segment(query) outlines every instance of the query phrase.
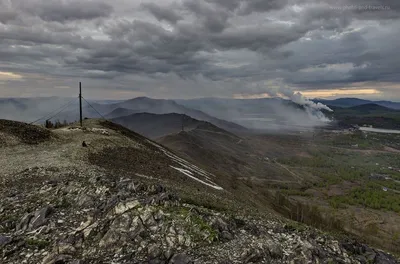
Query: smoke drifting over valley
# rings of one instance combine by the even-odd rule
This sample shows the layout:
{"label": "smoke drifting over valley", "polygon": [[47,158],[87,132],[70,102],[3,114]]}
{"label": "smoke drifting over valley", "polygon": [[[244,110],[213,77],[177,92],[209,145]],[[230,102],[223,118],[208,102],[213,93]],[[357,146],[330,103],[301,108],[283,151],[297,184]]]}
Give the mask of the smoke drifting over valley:
{"label": "smoke drifting over valley", "polygon": [[278,92],[277,93],[271,92],[270,95],[274,96],[279,95],[290,100],[294,103],[304,107],[307,114],[309,115],[310,119],[322,122],[330,122],[331,120],[324,115],[321,111],[321,110],[325,110],[331,112],[333,112],[333,110],[327,106],[319,102],[316,103],[303,96],[304,95],[299,92],[295,92],[292,90],[288,88],[280,88]]}
{"label": "smoke drifting over valley", "polygon": [[320,110],[327,110],[328,107],[321,104],[317,104],[304,98],[302,104],[298,101],[290,100],[279,97],[271,98],[247,99],[232,99],[210,98],[187,100],[178,100],[179,103],[192,108],[200,110],[210,115],[223,119],[231,121],[251,129],[274,132],[293,131],[306,130],[327,125],[332,121]]}
{"label": "smoke drifting over valley", "polygon": [[332,120],[325,115],[322,111],[334,112],[331,108],[322,103],[313,101],[287,87],[282,87],[274,89],[262,87],[265,92],[263,98],[241,99],[208,98],[187,100],[177,100],[177,102],[186,106],[199,110],[216,117],[234,122],[251,129],[266,131],[291,131],[306,130],[328,125]]}

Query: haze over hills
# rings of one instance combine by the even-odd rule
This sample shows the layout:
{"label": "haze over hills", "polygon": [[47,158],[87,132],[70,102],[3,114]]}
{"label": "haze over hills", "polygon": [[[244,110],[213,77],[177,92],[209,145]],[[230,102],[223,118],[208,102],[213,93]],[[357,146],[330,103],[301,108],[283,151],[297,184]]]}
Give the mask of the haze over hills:
{"label": "haze over hills", "polygon": [[314,128],[337,124],[356,125],[361,125],[366,124],[386,128],[398,128],[400,125],[400,112],[397,111],[396,106],[400,104],[395,102],[377,101],[378,102],[354,98],[345,98],[333,100],[315,100],[315,103],[322,103],[330,107],[333,111],[323,109],[319,111],[311,108],[306,108],[301,105],[288,100],[277,98],[247,99],[233,99],[203,98],[205,99],[179,100],[178,102],[189,107],[199,109],[218,117],[233,121],[250,128],[260,131],[290,131],[309,130]]}
{"label": "haze over hills", "polygon": [[232,121],[249,128],[262,131],[264,130],[277,131],[286,131],[297,130],[303,128],[312,128],[316,126],[321,126],[326,125],[327,121],[319,110],[314,111],[312,110],[308,111],[303,107],[299,107],[299,104],[295,103],[290,100],[279,98],[242,99],[203,98],[205,99],[178,100],[179,103],[189,107],[203,111],[209,114],[223,119]]}
{"label": "haze over hills", "polygon": [[128,109],[134,111],[138,113],[143,112],[157,114],[164,114],[171,113],[184,114],[196,119],[209,122],[224,129],[231,131],[244,132],[247,130],[244,127],[237,124],[214,117],[205,113],[201,111],[183,106],[179,104],[172,100],[158,99],[153,99],[145,97],[140,97],[129,100],[116,104],[115,104],[109,106],[115,109],[118,108],[123,108]]}
{"label": "haze over hills", "polygon": [[214,131],[218,129],[227,133],[228,132],[218,128],[210,123],[204,121],[200,121],[189,116],[181,114],[174,113],[170,114],[160,114],[142,113],[132,114],[133,115],[121,116],[110,120],[116,123],[135,131],[138,133],[150,138],[154,139],[165,136],[170,134],[174,134],[179,133],[182,129],[182,124],[185,131],[189,131],[197,128],[206,126],[213,127]]}
{"label": "haze over hills", "polygon": [[[344,121],[349,125],[365,123],[377,126],[384,124],[384,128],[398,127],[398,114],[394,109],[386,106],[395,107],[399,103],[379,101],[375,102],[353,98],[345,98],[333,100],[326,100],[320,101],[335,111],[322,110],[302,105],[289,100],[278,98],[246,99],[233,99],[207,98],[187,100],[173,100],[151,99],[144,96],[124,101],[89,101],[91,107],[84,100],[83,105],[83,116],[89,118],[97,118],[102,116],[111,119],[138,113],[168,114],[173,113],[184,114],[198,120],[209,122],[228,131],[236,133],[249,133],[248,129],[258,133],[267,131],[274,132],[308,130],[329,125],[331,121],[335,120],[339,122]],[[78,99],[52,97],[50,98],[13,98],[0,100],[0,117],[15,120],[32,122],[42,117],[39,122],[44,123],[45,119],[75,121],[79,119]],[[368,112],[372,115],[377,115],[387,121],[381,122],[374,122],[374,118],[370,117],[360,120],[353,118],[359,116],[365,116]],[[349,120],[348,115],[354,116]],[[362,111],[357,106],[363,107]],[[69,101],[71,105],[66,105]]]}
{"label": "haze over hills", "polygon": [[[89,118],[97,118],[104,116],[111,118],[137,113],[142,113],[165,114],[172,113],[185,114],[196,119],[213,123],[215,125],[227,130],[237,132],[246,132],[246,128],[235,123],[216,118],[201,111],[185,107],[172,100],[153,99],[145,97],[141,97],[115,103],[99,103],[89,101],[90,107],[84,100],[83,105],[83,116]],[[47,115],[51,117],[51,114],[61,106],[72,100],[65,98],[25,98],[23,99],[5,99],[0,102],[0,117],[15,120],[30,122]],[[73,103],[69,105],[61,112],[52,118],[52,120],[58,119],[62,121],[65,120],[69,122],[78,120],[79,116],[79,109],[77,104],[78,100],[72,99]],[[44,123],[45,119],[40,122]]]}

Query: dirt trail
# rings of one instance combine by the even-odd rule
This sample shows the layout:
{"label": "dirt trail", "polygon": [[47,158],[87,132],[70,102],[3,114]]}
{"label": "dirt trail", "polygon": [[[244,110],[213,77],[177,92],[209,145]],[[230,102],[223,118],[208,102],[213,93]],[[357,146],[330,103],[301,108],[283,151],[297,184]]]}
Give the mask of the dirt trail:
{"label": "dirt trail", "polygon": [[391,148],[393,147],[384,146],[384,150],[390,152],[396,153],[400,153],[400,150],[399,149]]}
{"label": "dirt trail", "polygon": [[280,167],[286,170],[287,171],[296,178],[297,178],[299,183],[301,183],[303,179],[302,177],[292,171],[288,168],[282,164],[278,162],[275,159],[274,163],[278,165]]}

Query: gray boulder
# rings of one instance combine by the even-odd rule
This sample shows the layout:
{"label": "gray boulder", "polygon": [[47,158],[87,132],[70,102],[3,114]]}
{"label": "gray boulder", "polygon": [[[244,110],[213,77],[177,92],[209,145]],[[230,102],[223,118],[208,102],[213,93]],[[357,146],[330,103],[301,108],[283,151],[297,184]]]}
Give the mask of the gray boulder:
{"label": "gray boulder", "polygon": [[47,224],[49,216],[53,213],[54,209],[50,206],[46,206],[42,208],[33,213],[26,214],[21,220],[17,226],[16,227],[16,231],[19,232],[23,232],[29,230],[34,230],[41,226]]}

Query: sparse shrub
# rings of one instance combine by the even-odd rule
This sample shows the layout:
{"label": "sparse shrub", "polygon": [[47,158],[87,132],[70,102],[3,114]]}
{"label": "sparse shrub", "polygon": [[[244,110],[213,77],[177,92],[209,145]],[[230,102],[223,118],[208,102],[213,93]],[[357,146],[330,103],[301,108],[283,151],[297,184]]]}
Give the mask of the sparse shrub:
{"label": "sparse shrub", "polygon": [[36,239],[30,238],[25,241],[28,246],[35,248],[40,250],[45,248],[49,246],[50,244],[50,242],[46,240]]}
{"label": "sparse shrub", "polygon": [[395,193],[389,191],[387,192],[383,191],[381,186],[374,183],[369,182],[365,187],[360,187],[353,189],[350,193],[346,195],[333,197],[330,199],[330,203],[334,208],[338,208],[347,204],[352,205],[361,205],[370,208],[379,210],[384,209],[389,211],[400,212],[399,195]]}
{"label": "sparse shrub", "polygon": [[290,200],[287,196],[280,192],[277,192],[274,198],[274,201],[272,205],[275,210],[290,219],[299,222],[314,226],[318,228],[322,228],[330,230],[342,232],[343,226],[341,221],[332,217],[324,217],[324,213],[320,210],[318,206],[308,204],[304,204],[298,201],[296,202]]}
{"label": "sparse shrub", "polygon": [[45,127],[49,129],[53,129],[53,128],[55,129],[67,126],[70,124],[65,120],[62,122],[61,122],[58,120],[57,119],[54,123],[50,120],[46,120],[45,123]]}

